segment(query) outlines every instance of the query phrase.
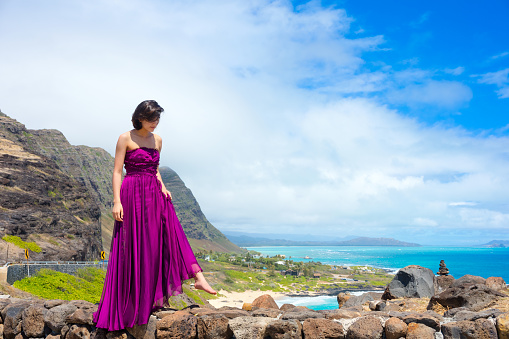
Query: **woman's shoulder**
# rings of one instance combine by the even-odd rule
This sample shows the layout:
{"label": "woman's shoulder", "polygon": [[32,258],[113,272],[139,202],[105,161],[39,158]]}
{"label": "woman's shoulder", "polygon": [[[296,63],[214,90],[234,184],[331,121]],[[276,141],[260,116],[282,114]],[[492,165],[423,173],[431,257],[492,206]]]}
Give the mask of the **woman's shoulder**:
{"label": "woman's shoulder", "polygon": [[155,140],[159,142],[162,142],[162,138],[158,135],[159,134],[153,133]]}
{"label": "woman's shoulder", "polygon": [[120,133],[119,140],[121,140],[126,141],[131,140],[131,132],[133,131],[127,131],[125,132],[121,134]]}
{"label": "woman's shoulder", "polygon": [[117,145],[121,145],[125,146],[130,143],[132,139],[131,138],[131,131],[129,131],[122,133],[119,137],[117,143]]}

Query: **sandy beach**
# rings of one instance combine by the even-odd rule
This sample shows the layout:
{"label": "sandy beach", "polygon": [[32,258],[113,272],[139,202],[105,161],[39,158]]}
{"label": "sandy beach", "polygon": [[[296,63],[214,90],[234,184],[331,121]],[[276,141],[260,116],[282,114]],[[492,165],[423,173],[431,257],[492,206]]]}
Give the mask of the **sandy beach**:
{"label": "sandy beach", "polygon": [[294,296],[298,295],[307,296],[314,296],[319,294],[315,292],[303,292],[299,293],[291,292],[293,293],[284,292],[262,291],[259,290],[255,291],[249,290],[242,292],[229,292],[222,290],[218,293],[222,296],[216,299],[212,299],[208,300],[210,304],[217,308],[225,306],[236,307],[241,309],[244,303],[251,303],[258,297],[265,294],[271,295],[274,300],[278,300],[288,296]]}

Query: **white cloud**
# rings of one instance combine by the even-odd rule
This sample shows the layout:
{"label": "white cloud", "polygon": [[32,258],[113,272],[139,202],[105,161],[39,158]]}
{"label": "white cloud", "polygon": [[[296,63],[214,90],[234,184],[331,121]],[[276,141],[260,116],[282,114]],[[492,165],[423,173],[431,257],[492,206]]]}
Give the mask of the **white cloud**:
{"label": "white cloud", "polygon": [[509,68],[508,68],[495,72],[490,72],[485,74],[479,75],[474,75],[480,78],[478,81],[479,83],[496,85],[498,88],[497,93],[500,98],[509,98]]}
{"label": "white cloud", "polygon": [[417,218],[414,219],[414,224],[418,226],[429,226],[431,227],[438,226],[438,224],[435,220],[431,220],[431,219],[417,217]]}
{"label": "white cloud", "polygon": [[461,75],[465,70],[465,68],[460,66],[453,69],[448,69],[450,68],[445,69],[444,72],[449,74],[456,75]]}
{"label": "white cloud", "polygon": [[418,20],[411,22],[410,25],[411,26],[415,28],[420,26],[430,18],[431,12],[429,11],[427,11],[420,16]]}
{"label": "white cloud", "polygon": [[448,204],[450,205],[448,206],[474,206],[478,205],[477,203],[473,202],[452,202]]}
{"label": "white cloud", "polygon": [[509,214],[491,210],[483,209],[478,209],[464,208],[460,210],[460,215],[461,219],[464,224],[464,227],[483,228],[505,228],[509,223]]}
{"label": "white cloud", "polygon": [[509,86],[504,86],[499,89],[498,89],[496,93],[498,94],[499,98],[509,98]]}
{"label": "white cloud", "polygon": [[471,89],[467,86],[460,82],[452,81],[445,81],[427,80],[420,84],[411,84],[397,91],[395,91],[389,94],[390,99],[394,102],[407,104],[411,106],[430,105],[435,105],[449,109],[454,109],[461,108],[471,100],[473,95]]}
{"label": "white cloud", "polygon": [[505,57],[509,55],[509,52],[505,51],[505,52],[500,53],[489,58],[492,60],[493,60]]}
{"label": "white cloud", "polygon": [[479,75],[480,79],[478,81],[481,83],[490,84],[494,84],[500,87],[505,85],[509,83],[509,68],[494,72],[492,72],[481,75]]}
{"label": "white cloud", "polygon": [[[0,13],[0,31],[15,26],[19,28],[2,37],[3,47],[11,53],[0,53],[0,101],[2,110],[33,128],[58,128],[67,136],[71,143],[102,147],[112,152],[119,134],[130,128],[130,115],[137,104],[144,99],[157,99],[166,110],[157,131],[165,140],[161,164],[174,168],[193,191],[208,218],[219,228],[225,230],[255,229],[260,232],[321,233],[360,234],[398,237],[411,226],[417,237],[431,226],[455,230],[463,228],[469,212],[476,220],[467,227],[482,227],[483,219],[491,227],[504,227],[506,208],[504,204],[509,186],[507,151],[509,140],[503,137],[473,135],[462,129],[423,125],[383,105],[385,94],[391,101],[409,105],[432,105],[453,109],[466,105],[472,96],[470,89],[460,82],[440,80],[433,71],[413,68],[396,72],[388,64],[375,71],[364,70],[363,54],[380,49],[385,43],[383,35],[353,39],[347,38],[352,20],[344,10],[320,7],[318,1],[294,11],[289,2],[264,0],[207,2],[203,1],[143,1],[114,2],[94,0],[85,2],[53,2],[54,8],[36,1],[10,2]],[[479,206],[455,205],[450,202],[479,202]]]}

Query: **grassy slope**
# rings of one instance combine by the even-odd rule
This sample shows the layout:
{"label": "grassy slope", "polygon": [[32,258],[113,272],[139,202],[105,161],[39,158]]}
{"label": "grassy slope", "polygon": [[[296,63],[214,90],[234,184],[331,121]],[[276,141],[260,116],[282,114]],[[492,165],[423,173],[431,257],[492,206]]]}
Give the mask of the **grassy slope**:
{"label": "grassy slope", "polygon": [[[382,271],[373,269],[376,272],[365,272],[356,267],[352,267],[348,269],[331,270],[331,266],[318,264],[314,266],[313,273],[320,273],[322,277],[318,278],[301,276],[297,277],[293,276],[281,275],[280,271],[258,269],[254,269],[229,263],[214,261],[216,262],[208,262],[201,260],[199,262],[205,272],[207,278],[213,287],[217,290],[222,289],[226,291],[267,290],[292,293],[300,291],[313,291],[327,294],[330,291],[334,291],[338,289],[359,290],[383,288],[392,280],[393,276]],[[349,281],[341,280],[342,276],[359,281]]]}
{"label": "grassy slope", "polygon": [[[87,268],[78,271],[76,276],[71,275],[47,269],[42,269],[34,276],[25,278],[12,284],[15,288],[39,297],[45,299],[78,300],[85,300],[94,303],[98,303],[101,297],[106,271],[95,268]],[[184,293],[196,303],[202,305],[204,304],[205,297],[209,295],[205,292],[193,289],[187,283],[183,285]],[[169,306],[173,308],[180,309],[189,306],[177,297],[171,297],[169,301]],[[22,296],[27,298],[27,295]]]}

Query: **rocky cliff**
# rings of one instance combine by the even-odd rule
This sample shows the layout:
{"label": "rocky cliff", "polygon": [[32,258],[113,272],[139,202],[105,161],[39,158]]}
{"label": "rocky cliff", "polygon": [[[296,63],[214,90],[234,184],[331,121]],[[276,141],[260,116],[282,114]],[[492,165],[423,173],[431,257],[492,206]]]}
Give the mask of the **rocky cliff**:
{"label": "rocky cliff", "polygon": [[30,144],[33,149],[54,161],[60,170],[75,179],[88,190],[101,210],[100,218],[102,246],[107,254],[111,243],[114,220],[111,215],[112,189],[112,173],[114,158],[102,148],[94,147],[96,148],[81,145],[77,146],[71,145],[60,131],[52,129],[44,129],[42,130],[30,130]]}
{"label": "rocky cliff", "polygon": [[[84,184],[67,172],[62,170],[55,161],[44,155],[38,143],[37,136],[22,124],[0,113],[0,237],[7,235],[16,235],[27,241],[35,241],[43,250],[38,253],[32,252],[30,256],[32,260],[97,260],[101,249],[100,208],[94,197]],[[15,261],[22,258],[23,250],[0,239],[0,261]]]}

